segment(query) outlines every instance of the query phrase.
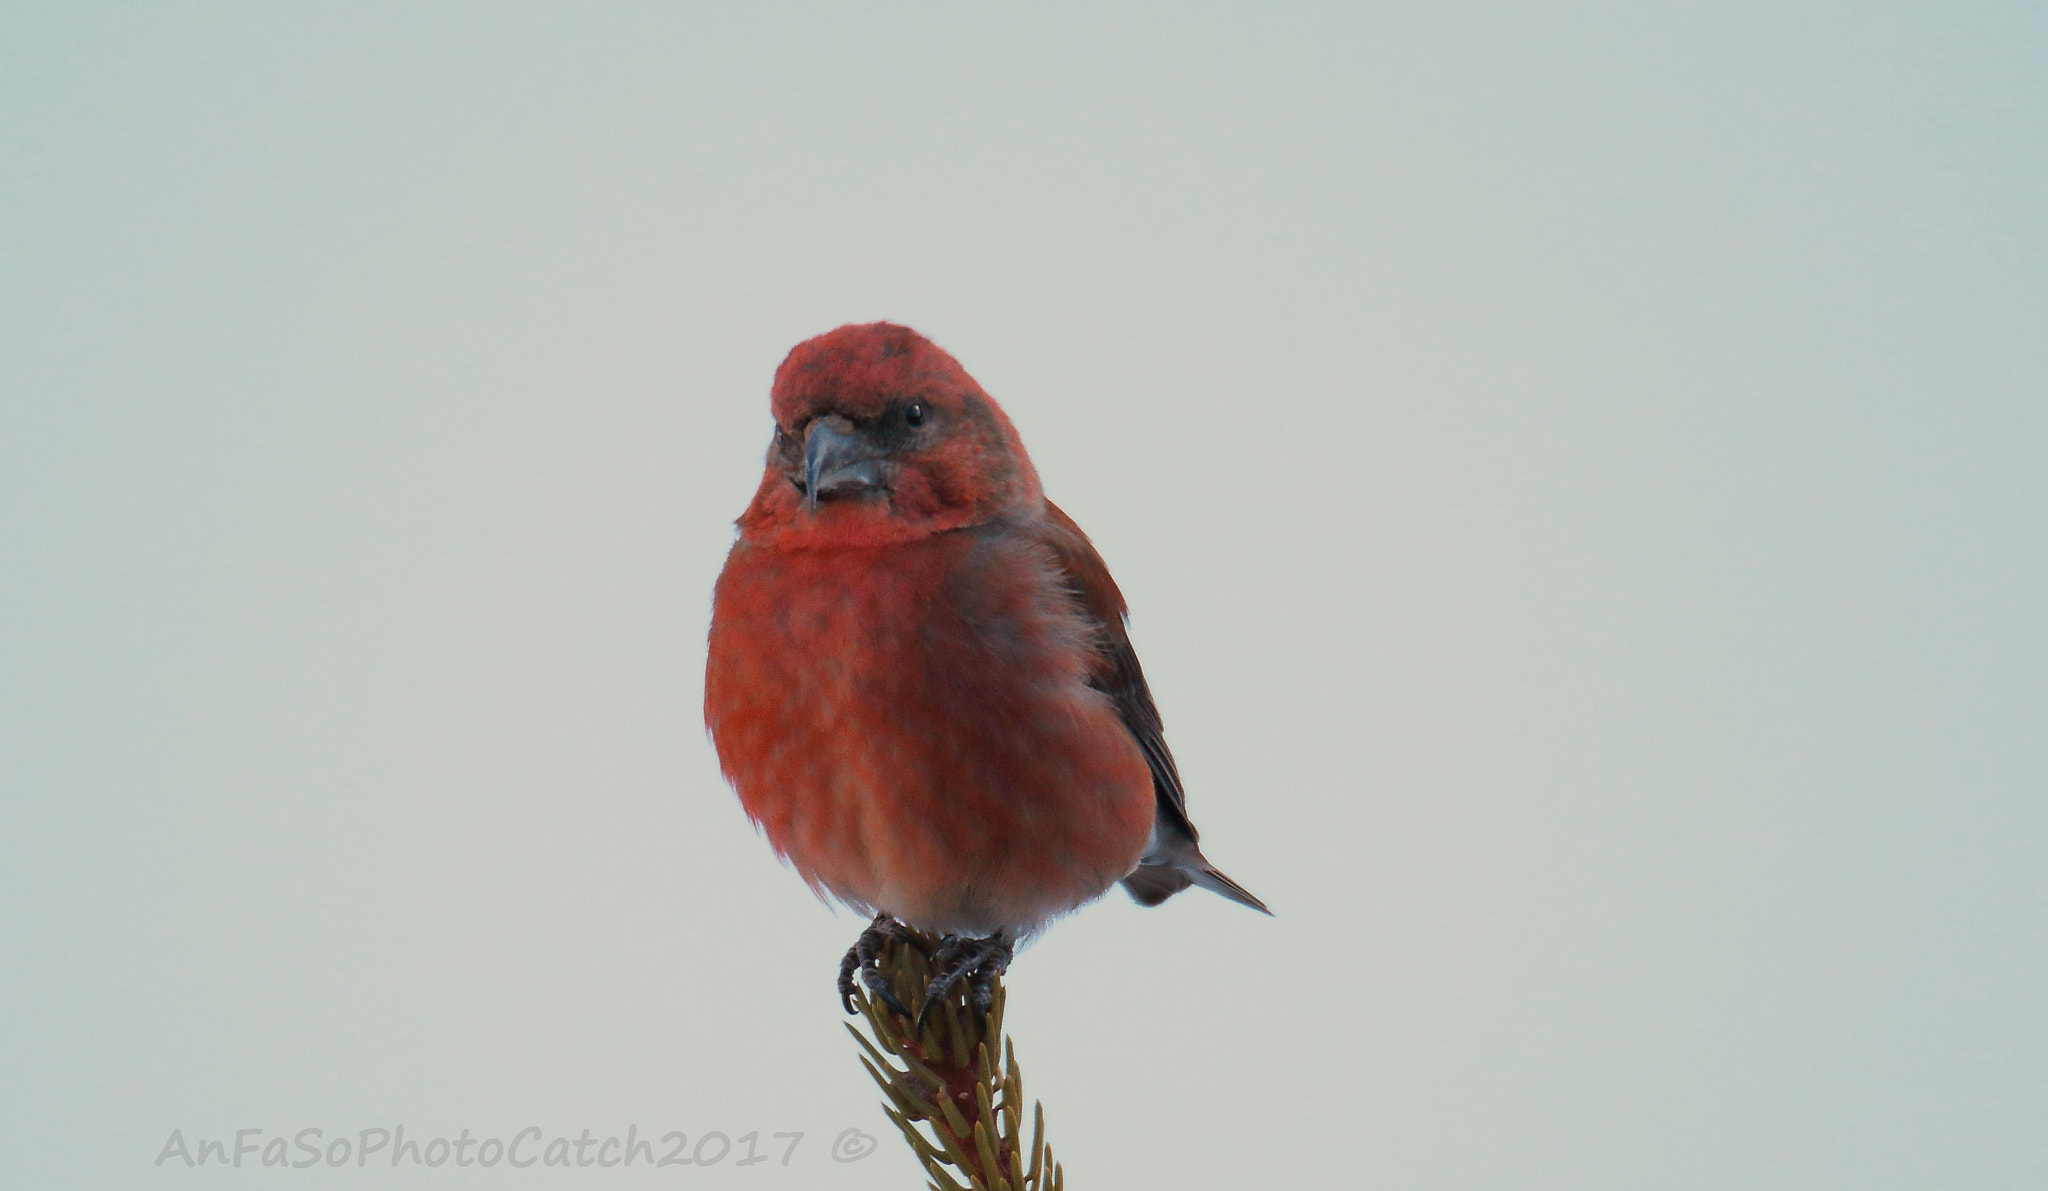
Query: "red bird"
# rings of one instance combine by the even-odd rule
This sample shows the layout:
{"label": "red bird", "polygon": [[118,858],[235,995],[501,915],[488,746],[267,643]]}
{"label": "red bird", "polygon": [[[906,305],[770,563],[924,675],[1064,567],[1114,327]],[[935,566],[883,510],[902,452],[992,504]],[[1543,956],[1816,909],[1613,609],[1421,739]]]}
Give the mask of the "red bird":
{"label": "red bird", "polygon": [[1124,627],[1125,600],[1084,533],[1047,499],[1013,424],[953,357],[908,327],[851,324],[797,345],[777,369],[771,394],[775,428],[765,472],[716,586],[706,679],[705,719],[725,772],[748,815],[815,890],[877,917],[841,965],[840,993],[851,1011],[854,974],[901,1012],[874,965],[883,935],[903,924],[946,935],[926,1008],[965,978],[983,1005],[1016,940],[1121,883],[1148,907],[1195,883],[1263,913],[1266,906],[1204,859],[1155,705]]}

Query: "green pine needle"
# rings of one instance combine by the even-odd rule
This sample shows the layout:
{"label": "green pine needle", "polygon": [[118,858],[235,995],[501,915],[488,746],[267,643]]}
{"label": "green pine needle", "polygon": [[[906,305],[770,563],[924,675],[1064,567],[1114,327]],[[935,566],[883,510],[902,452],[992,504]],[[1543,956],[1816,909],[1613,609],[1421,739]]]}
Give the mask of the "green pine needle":
{"label": "green pine needle", "polygon": [[[998,978],[991,1009],[984,1021],[968,1006],[965,980],[931,1010],[922,1032],[856,986],[856,999],[873,1040],[849,1024],[848,1029],[863,1049],[859,1059],[887,1098],[882,1109],[903,1135],[930,1179],[931,1191],[1063,1191],[1063,1171],[1046,1143],[1043,1104],[1033,1103],[1028,1147],[1024,1135],[1024,1085],[1014,1049],[1001,1032],[1006,993]],[[893,992],[905,1005],[919,1006],[933,974],[927,953],[938,941],[920,934],[925,951],[893,937],[884,944],[878,965]]]}

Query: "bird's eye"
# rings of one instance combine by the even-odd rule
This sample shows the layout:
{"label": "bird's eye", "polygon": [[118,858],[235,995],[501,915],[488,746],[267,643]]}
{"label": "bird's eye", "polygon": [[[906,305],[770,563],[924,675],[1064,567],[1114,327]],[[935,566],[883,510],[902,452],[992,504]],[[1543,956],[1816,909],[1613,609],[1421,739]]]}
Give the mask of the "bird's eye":
{"label": "bird's eye", "polygon": [[913,402],[906,407],[903,414],[906,424],[912,427],[919,427],[924,423],[926,415],[925,407],[920,402]]}

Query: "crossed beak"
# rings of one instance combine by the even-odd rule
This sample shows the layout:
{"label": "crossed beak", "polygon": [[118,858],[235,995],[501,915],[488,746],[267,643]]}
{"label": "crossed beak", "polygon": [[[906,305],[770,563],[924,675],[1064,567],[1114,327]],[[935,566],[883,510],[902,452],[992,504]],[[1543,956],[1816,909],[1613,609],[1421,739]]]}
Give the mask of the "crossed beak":
{"label": "crossed beak", "polygon": [[816,420],[807,431],[805,442],[805,477],[803,488],[807,513],[814,515],[820,498],[843,494],[887,489],[887,454],[843,418],[832,416]]}

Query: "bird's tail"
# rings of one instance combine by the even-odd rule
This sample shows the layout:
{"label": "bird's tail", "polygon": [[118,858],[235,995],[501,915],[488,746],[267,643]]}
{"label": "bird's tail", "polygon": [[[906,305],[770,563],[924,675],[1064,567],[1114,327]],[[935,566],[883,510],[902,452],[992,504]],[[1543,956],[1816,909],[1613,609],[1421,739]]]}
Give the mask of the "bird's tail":
{"label": "bird's tail", "polygon": [[1204,862],[1199,867],[1188,870],[1188,876],[1196,884],[1237,903],[1270,916],[1272,912],[1261,900],[1216,868]]}
{"label": "bird's tail", "polygon": [[1261,900],[1198,855],[1190,863],[1143,864],[1122,881],[1126,889],[1140,905],[1155,906],[1192,884],[1201,886],[1230,900],[1270,916],[1271,912]]}

